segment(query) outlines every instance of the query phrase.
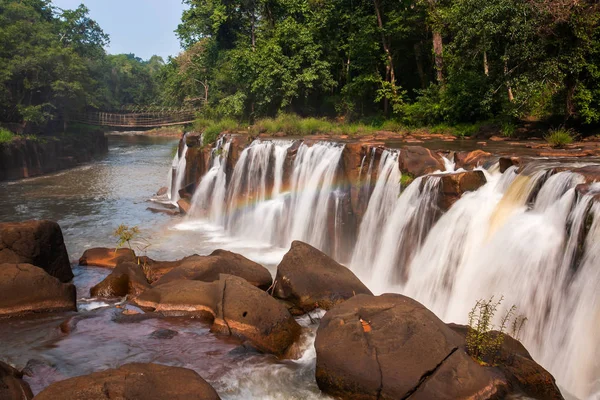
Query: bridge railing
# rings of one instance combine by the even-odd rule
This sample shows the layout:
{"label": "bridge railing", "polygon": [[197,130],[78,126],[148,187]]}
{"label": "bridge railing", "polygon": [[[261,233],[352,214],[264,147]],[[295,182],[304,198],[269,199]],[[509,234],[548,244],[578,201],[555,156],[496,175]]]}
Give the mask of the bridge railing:
{"label": "bridge railing", "polygon": [[163,110],[165,111],[131,112],[127,113],[121,112],[107,112],[97,111],[81,113],[71,116],[70,121],[92,125],[113,127],[148,128],[192,123],[195,118],[195,112],[190,110]]}

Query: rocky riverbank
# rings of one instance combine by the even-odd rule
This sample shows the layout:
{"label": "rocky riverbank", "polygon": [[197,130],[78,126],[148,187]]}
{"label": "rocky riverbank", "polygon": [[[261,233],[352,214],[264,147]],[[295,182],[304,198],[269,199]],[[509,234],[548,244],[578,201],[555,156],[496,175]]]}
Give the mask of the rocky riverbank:
{"label": "rocky riverbank", "polygon": [[88,162],[108,152],[108,142],[102,130],[59,136],[45,136],[21,138],[5,143],[0,143],[0,181],[28,178],[50,173],[65,169],[74,167],[82,163]]}
{"label": "rocky riverbank", "polygon": [[[317,307],[328,310],[320,320],[316,336],[316,381],[323,393],[346,399],[418,398],[465,399],[499,399],[517,395],[540,399],[563,399],[553,377],[535,362],[519,342],[507,336],[494,364],[478,363],[468,353],[464,337],[468,328],[445,324],[418,302],[400,295],[374,296],[351,271],[306,243],[294,242],[278,267],[274,282],[266,269],[238,254],[219,250],[208,256],[193,255],[177,261],[156,261],[130,252],[111,249],[90,249],[80,258],[80,264],[111,269],[111,273],[90,291],[98,300],[119,297],[113,318],[129,325],[156,318],[200,319],[206,321],[214,334],[282,359],[295,359],[301,356],[299,347],[305,332],[292,315],[308,314]],[[66,337],[77,334],[77,326],[85,317],[69,311],[75,308],[74,289],[72,283],[61,283],[67,278],[62,260],[66,257],[60,227],[48,221],[30,221],[23,223],[0,224],[0,272],[13,276],[1,281],[0,309],[4,318],[19,319],[35,313],[65,313],[63,320],[57,318],[57,327]],[[94,398],[109,389],[111,395],[150,399],[189,399],[192,394],[199,399],[218,399],[219,395],[202,377],[192,370],[145,363],[127,364],[124,360],[116,360],[116,368],[55,382],[36,396],[40,399]],[[0,362],[0,395],[7,400],[32,399],[32,393],[19,370]],[[155,332],[157,337],[172,338],[176,331]],[[29,378],[37,373],[34,369],[27,371]],[[36,290],[27,288],[35,282]]]}

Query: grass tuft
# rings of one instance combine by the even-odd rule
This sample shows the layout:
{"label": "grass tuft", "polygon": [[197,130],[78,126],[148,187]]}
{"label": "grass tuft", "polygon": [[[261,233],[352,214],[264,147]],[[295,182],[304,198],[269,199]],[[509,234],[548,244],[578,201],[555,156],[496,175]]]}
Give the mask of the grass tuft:
{"label": "grass tuft", "polygon": [[555,147],[563,147],[569,144],[573,143],[577,135],[575,131],[571,129],[566,129],[563,127],[559,128],[550,130],[544,138],[549,144]]}

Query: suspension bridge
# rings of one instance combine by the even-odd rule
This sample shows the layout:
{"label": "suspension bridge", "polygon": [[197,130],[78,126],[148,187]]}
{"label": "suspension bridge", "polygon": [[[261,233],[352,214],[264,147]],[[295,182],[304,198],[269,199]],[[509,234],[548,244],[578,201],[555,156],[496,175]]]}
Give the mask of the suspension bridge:
{"label": "suspension bridge", "polygon": [[70,116],[69,121],[91,125],[118,128],[153,128],[188,124],[193,122],[195,118],[196,110],[186,109],[152,108],[131,108],[111,112],[95,111],[89,111],[80,113]]}

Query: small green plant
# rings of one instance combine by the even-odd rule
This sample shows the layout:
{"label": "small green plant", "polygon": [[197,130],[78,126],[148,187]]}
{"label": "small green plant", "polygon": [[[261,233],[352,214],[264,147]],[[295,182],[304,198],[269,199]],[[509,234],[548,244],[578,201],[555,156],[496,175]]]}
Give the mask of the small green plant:
{"label": "small green plant", "polygon": [[400,179],[400,182],[402,190],[406,189],[414,180],[415,179],[412,175],[407,173],[403,173]]}
{"label": "small green plant", "polygon": [[382,123],[380,129],[380,130],[385,131],[396,132],[400,132],[404,130],[405,128],[401,123],[395,120],[388,120]]}
{"label": "small green plant", "polygon": [[[150,277],[150,271],[146,263],[147,256],[146,258],[147,249],[152,245],[145,238],[141,236],[141,232],[137,226],[130,227],[124,224],[120,224],[113,234],[118,240],[115,252],[119,249],[126,245],[136,256],[137,263],[142,269],[146,277]],[[144,254],[143,264],[141,258],[137,255],[135,250],[145,253]],[[136,249],[134,249],[131,242],[137,241]]]}
{"label": "small green plant", "polygon": [[[208,145],[213,143],[216,141],[220,134],[226,131],[234,131],[239,129],[239,123],[232,119],[224,119],[218,122],[212,122],[204,129],[203,134],[203,145]],[[201,124],[197,121],[198,125]]]}
{"label": "small green plant", "polygon": [[559,127],[561,128],[553,129],[549,130],[548,134],[544,138],[548,143],[554,147],[563,147],[569,144],[573,143],[577,135],[575,131],[571,129],[567,129],[563,127]]}
{"label": "small green plant", "polygon": [[503,122],[501,126],[501,132],[504,137],[511,138],[515,137],[516,131],[516,126],[514,123],[510,122]]}
{"label": "small green plant", "polygon": [[514,337],[519,335],[526,320],[523,316],[514,317],[517,309],[515,305],[510,308],[503,317],[498,327],[493,326],[493,320],[496,312],[504,299],[504,296],[495,302],[493,296],[488,300],[478,300],[475,305],[469,313],[468,320],[468,329],[466,337],[467,353],[474,359],[482,364],[495,364],[504,340],[505,332],[512,318],[512,333]]}
{"label": "small green plant", "polygon": [[0,128],[0,143],[7,143],[12,142],[15,137],[15,135],[10,131],[4,128]]}

